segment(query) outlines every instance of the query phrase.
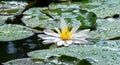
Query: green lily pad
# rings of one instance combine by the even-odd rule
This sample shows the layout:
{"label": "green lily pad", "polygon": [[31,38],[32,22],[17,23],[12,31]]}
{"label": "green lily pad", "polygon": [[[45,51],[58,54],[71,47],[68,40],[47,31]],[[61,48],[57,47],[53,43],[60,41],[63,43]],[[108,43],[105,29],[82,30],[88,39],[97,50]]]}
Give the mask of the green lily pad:
{"label": "green lily pad", "polygon": [[111,20],[107,19],[101,19],[97,20],[98,27],[97,25],[97,30],[93,31],[91,31],[90,36],[91,38],[96,39],[110,39],[119,38],[120,36],[120,27],[119,23],[120,25],[120,20],[118,19],[109,19]]}
{"label": "green lily pad", "polygon": [[66,9],[62,8],[64,9],[60,8],[62,9],[54,9],[49,11],[47,10],[43,10],[44,13],[47,13],[55,19],[57,19],[64,18],[71,26],[80,25],[82,26],[80,27],[81,29],[88,28],[95,28],[96,20],[97,18],[95,14],[91,12],[87,12],[86,10],[74,9]]}
{"label": "green lily pad", "polygon": [[[42,28],[47,28],[52,29],[55,25],[55,21],[53,22],[54,21],[45,14],[43,14],[40,10],[42,9],[38,8],[32,8],[23,13],[25,15],[27,15],[23,17],[22,20],[26,25],[32,27],[33,28],[37,27]],[[57,23],[57,22],[56,21],[56,23]]]}
{"label": "green lily pad", "polygon": [[29,53],[28,52],[28,56],[32,57],[33,58],[39,58],[43,59],[53,56],[57,56],[59,57],[64,55],[65,56],[70,56],[81,60],[84,59],[85,59],[91,63],[91,65],[102,65],[100,64],[107,65],[113,65],[111,64],[115,65],[119,65],[120,64],[119,60],[120,62],[120,58],[118,56],[120,55],[118,51],[118,49],[111,48],[107,47],[102,47],[90,45],[86,45],[88,46],[71,46],[67,47],[59,48],[48,50],[41,50],[33,51]]}
{"label": "green lily pad", "polygon": [[0,16],[0,25],[6,24],[5,23],[5,21],[10,17],[12,16]]}
{"label": "green lily pad", "polygon": [[86,10],[90,12],[94,12],[97,16],[97,17],[102,18],[104,18],[108,16],[112,16],[116,14],[120,14],[120,9],[119,11],[120,7],[120,0],[89,0],[81,1],[82,0],[75,2],[76,1],[72,2],[58,3],[54,3],[50,4],[49,8],[51,9],[64,8],[73,8],[82,9]]}
{"label": "green lily pad", "polygon": [[101,40],[96,43],[97,46],[106,47],[117,49],[120,49],[120,40]]}
{"label": "green lily pad", "polygon": [[31,36],[34,34],[31,30],[30,32],[30,29],[26,27],[19,25],[14,25],[8,24],[10,25],[4,25],[0,26],[0,41],[11,41],[23,39]]}
{"label": "green lily pad", "polygon": [[[13,60],[3,63],[3,65],[81,65],[85,64],[86,65],[91,65],[88,61],[84,60],[81,60],[74,58],[66,56],[56,57],[55,56],[45,59],[39,59],[29,58],[17,59]],[[73,61],[74,61],[74,62],[73,63]]]}
{"label": "green lily pad", "polygon": [[[98,41],[96,44],[96,46],[88,45],[90,46],[74,46],[59,48],[48,50],[42,50],[30,52],[28,55],[32,56],[32,58],[28,58],[18,59],[13,60],[3,63],[3,65],[21,65],[19,64],[24,65],[50,65],[48,64],[53,65],[101,65],[101,63],[105,65],[119,65],[119,59],[120,61],[119,56],[120,56],[119,52],[120,44],[120,40],[109,40],[105,41]],[[82,60],[79,59],[84,59]],[[74,51],[73,49],[74,47]]]}
{"label": "green lily pad", "polygon": [[70,26],[81,25],[80,29],[81,27],[81,29],[88,28],[95,28],[96,20],[97,18],[95,14],[91,12],[87,12],[86,10],[74,9],[61,9],[63,8],[59,9],[52,9],[50,10],[46,8],[31,8],[31,9],[25,12],[25,13],[23,14],[27,16],[24,16],[22,20],[26,25],[34,28],[37,27],[42,28],[53,29],[55,27],[59,27],[60,19],[63,18],[67,21]]}
{"label": "green lily pad", "polygon": [[62,3],[51,3],[49,6],[50,9],[54,9],[63,8],[68,8],[66,9],[71,8],[80,9],[79,6],[80,6],[80,2],[64,2]]}
{"label": "green lily pad", "polygon": [[93,12],[98,16],[96,17],[103,18],[104,18],[108,16],[112,16],[116,14],[120,14],[120,10],[119,12],[120,6],[120,0],[114,0],[116,1],[112,0],[92,0],[86,3],[82,3],[80,6],[80,8],[85,9],[89,11]]}
{"label": "green lily pad", "polygon": [[108,5],[103,5],[97,8],[90,10],[93,12],[99,17],[102,18],[104,18],[108,16],[112,16],[116,14],[120,14],[120,5],[116,4],[112,4]]}
{"label": "green lily pad", "polygon": [[13,14],[12,15],[17,13],[19,10],[24,8],[24,7],[28,4],[24,2],[10,1],[1,1],[0,6],[0,13],[2,14],[9,15]]}
{"label": "green lily pad", "polygon": [[[25,58],[23,59],[18,59],[9,61],[5,63],[2,64],[5,65],[43,65],[42,61],[41,63],[39,62],[42,60],[39,60],[38,64],[37,62],[38,59]],[[34,61],[35,59],[36,61]]]}

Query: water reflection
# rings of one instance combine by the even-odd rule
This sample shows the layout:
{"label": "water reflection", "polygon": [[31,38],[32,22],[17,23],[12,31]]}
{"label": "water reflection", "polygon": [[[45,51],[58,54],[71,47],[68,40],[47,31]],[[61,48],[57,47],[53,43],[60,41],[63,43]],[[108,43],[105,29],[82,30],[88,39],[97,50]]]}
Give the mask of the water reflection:
{"label": "water reflection", "polygon": [[41,42],[43,41],[36,36],[38,35],[35,35],[31,37],[26,39],[16,41],[10,42],[0,42],[0,51],[1,49],[0,54],[0,60],[1,58],[0,63],[1,63],[15,59],[23,58],[28,57],[27,54],[29,52],[35,50],[45,49],[49,48],[49,45],[43,45]]}

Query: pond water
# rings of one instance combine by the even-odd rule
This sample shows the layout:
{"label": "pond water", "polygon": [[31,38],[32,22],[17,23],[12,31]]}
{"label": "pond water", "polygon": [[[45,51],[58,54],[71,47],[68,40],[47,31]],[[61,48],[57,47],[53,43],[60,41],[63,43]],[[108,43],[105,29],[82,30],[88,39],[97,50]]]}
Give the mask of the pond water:
{"label": "pond water", "polygon": [[33,36],[26,39],[20,40],[9,42],[0,42],[0,51],[1,49],[0,54],[0,63],[1,63],[11,60],[16,59],[23,58],[27,57],[27,53],[31,51],[41,49],[45,49],[49,47],[47,45],[43,45],[42,46],[41,41],[43,41],[38,38],[37,37],[36,35]]}

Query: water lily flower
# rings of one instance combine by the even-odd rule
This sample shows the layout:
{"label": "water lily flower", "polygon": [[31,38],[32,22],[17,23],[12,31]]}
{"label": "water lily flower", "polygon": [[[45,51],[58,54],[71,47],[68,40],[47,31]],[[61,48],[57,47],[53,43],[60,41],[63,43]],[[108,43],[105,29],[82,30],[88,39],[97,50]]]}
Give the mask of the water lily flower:
{"label": "water lily flower", "polygon": [[47,44],[53,43],[57,43],[58,46],[63,46],[61,45],[68,46],[73,43],[78,43],[76,44],[84,43],[85,44],[89,42],[85,39],[88,38],[88,35],[87,35],[90,30],[91,29],[87,29],[76,32],[78,30],[79,26],[78,25],[74,26],[71,30],[70,28],[67,24],[64,19],[61,19],[60,27],[62,28],[58,29],[60,28],[55,28],[55,31],[57,32],[55,32],[51,30],[47,30],[49,29],[42,31],[46,34],[40,34],[37,36],[41,38],[45,41],[42,41]]}

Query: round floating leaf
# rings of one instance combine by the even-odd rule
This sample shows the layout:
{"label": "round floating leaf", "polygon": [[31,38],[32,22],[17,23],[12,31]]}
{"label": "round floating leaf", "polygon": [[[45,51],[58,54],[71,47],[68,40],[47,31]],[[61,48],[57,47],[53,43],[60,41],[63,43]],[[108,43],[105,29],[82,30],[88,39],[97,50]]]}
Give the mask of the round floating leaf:
{"label": "round floating leaf", "polygon": [[0,26],[0,41],[11,41],[23,39],[31,36],[34,34],[31,30],[30,32],[30,29],[26,27],[19,25],[14,25],[8,24],[10,25],[6,25]]}
{"label": "round floating leaf", "polygon": [[52,56],[52,57],[45,59],[37,59],[29,58],[17,59],[13,60],[3,63],[3,65],[84,65],[82,64],[87,65],[92,65],[86,60],[81,60],[67,56],[55,57],[57,56]]}
{"label": "round floating leaf", "polygon": [[107,65],[118,65],[120,64],[119,60],[120,62],[120,57],[119,59],[120,53],[119,55],[118,49],[116,49],[108,47],[102,47],[90,45],[86,45],[88,46],[71,46],[67,47],[59,48],[48,50],[43,50],[33,51],[29,53],[28,52],[28,56],[32,57],[33,58],[39,58],[43,59],[53,56],[57,56],[59,57],[64,55],[65,56],[70,56],[81,60],[84,59],[85,59],[91,63],[91,65],[102,65],[100,64]]}
{"label": "round floating leaf", "polygon": [[[27,16],[24,16],[22,20],[23,20],[24,23],[28,26],[35,28],[35,27],[44,28],[53,29],[55,27],[59,27],[60,19],[63,18],[65,19],[67,23],[69,23],[70,26],[81,25],[80,29],[81,27],[81,29],[88,28],[95,28],[96,20],[97,18],[95,14],[91,12],[87,12],[86,10],[74,9],[63,9],[65,8],[61,9],[63,8],[59,9],[52,9],[50,10],[45,8],[41,9],[43,8],[40,9],[38,8],[34,8],[27,11],[31,13],[25,13],[27,12],[23,13]],[[38,13],[39,14],[36,14],[36,10]]]}
{"label": "round floating leaf", "polygon": [[0,3],[0,14],[8,15],[15,14],[16,14],[19,9],[21,9],[27,5],[27,3],[23,2],[11,1],[2,1],[2,3]]}
{"label": "round floating leaf", "polygon": [[[39,27],[40,28],[44,28],[53,29],[54,25],[55,27],[57,22],[55,21],[51,18],[50,18],[45,14],[40,11],[42,9],[38,8],[32,8],[23,13],[25,15],[27,15],[23,17],[22,20],[26,25],[31,27],[34,28]],[[45,7],[45,9],[46,9],[46,8]]]}
{"label": "round floating leaf", "polygon": [[86,10],[90,12],[94,12],[97,16],[97,17],[102,18],[104,18],[108,16],[112,16],[116,14],[120,14],[120,0],[89,0],[81,1],[81,0],[76,2],[72,2],[58,3],[54,3],[50,4],[49,8],[51,9],[62,8],[73,8],[82,9]]}
{"label": "round floating leaf", "polygon": [[101,19],[97,20],[97,25],[98,23],[97,30],[93,31],[91,31],[90,36],[91,38],[98,39],[110,39],[119,38],[120,36],[120,27],[119,23],[120,25],[120,20],[118,19],[119,20],[113,19]]}
{"label": "round floating leaf", "polygon": [[[5,63],[2,64],[5,65],[43,65],[45,63],[39,61],[43,61],[41,59],[33,59],[29,58],[25,58],[23,59],[18,59],[9,61]],[[36,61],[38,60],[39,62]]]}
{"label": "round floating leaf", "polygon": [[104,18],[108,16],[112,16],[116,14],[120,14],[120,2],[119,5],[117,4],[104,5],[102,5],[99,7],[90,11],[94,12],[98,17],[103,18]]}
{"label": "round floating leaf", "polygon": [[93,12],[98,16],[96,17],[103,18],[104,18],[108,16],[112,16],[116,14],[120,14],[120,9],[119,11],[120,7],[120,0],[89,0],[89,2],[83,3],[80,5],[80,7],[92,12]]}
{"label": "round floating leaf", "polygon": [[97,18],[95,14],[91,12],[85,11],[87,10],[75,9],[68,9],[63,8],[59,9],[53,9],[49,10],[45,9],[47,10],[42,10],[43,12],[48,14],[54,18],[54,19],[58,19],[63,18],[68,22],[70,26],[74,26],[73,27],[77,25],[82,25],[80,27],[81,29],[88,28],[95,28],[96,20]]}
{"label": "round floating leaf", "polygon": [[80,2],[64,2],[62,3],[51,3],[49,6],[50,9],[54,9],[63,8],[67,8],[67,9],[71,8],[80,9],[79,6],[80,6]]}

